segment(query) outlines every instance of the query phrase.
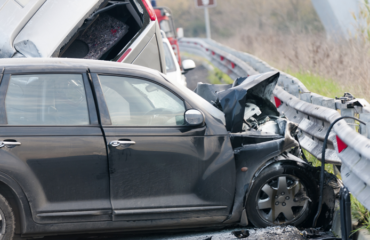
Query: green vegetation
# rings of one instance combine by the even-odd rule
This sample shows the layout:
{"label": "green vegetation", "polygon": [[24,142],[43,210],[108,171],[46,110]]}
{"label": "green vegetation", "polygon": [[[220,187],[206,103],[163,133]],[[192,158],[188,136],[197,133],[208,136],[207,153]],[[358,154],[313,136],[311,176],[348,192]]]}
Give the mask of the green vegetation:
{"label": "green vegetation", "polygon": [[310,73],[296,73],[289,71],[287,73],[295,77],[301,81],[310,91],[327,97],[333,98],[342,96],[344,92],[342,88],[332,80],[323,78],[324,77],[317,76]]}
{"label": "green vegetation", "polygon": [[366,229],[370,231],[370,214],[368,210],[354,197],[351,194],[351,206],[352,216],[353,218],[358,220],[357,229],[352,232],[354,233],[362,229]]}
{"label": "green vegetation", "polygon": [[[321,161],[319,160],[314,156],[305,150],[303,150],[305,156],[310,163],[312,163],[312,166],[317,167],[321,166]],[[325,170],[330,173],[334,174],[334,169],[332,164],[325,164]]]}
{"label": "green vegetation", "polygon": [[209,71],[209,76],[208,74],[209,81],[213,84],[232,84],[234,81],[228,75],[224,73],[219,69],[215,67],[212,65],[214,70],[213,71]]}

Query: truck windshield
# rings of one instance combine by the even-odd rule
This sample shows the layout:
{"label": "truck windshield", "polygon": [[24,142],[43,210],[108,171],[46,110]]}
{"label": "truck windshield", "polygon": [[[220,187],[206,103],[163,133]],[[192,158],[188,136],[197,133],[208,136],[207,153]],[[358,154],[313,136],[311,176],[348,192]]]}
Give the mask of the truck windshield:
{"label": "truck windshield", "polygon": [[170,21],[166,20],[162,20],[160,23],[160,28],[165,32],[167,37],[170,38],[176,37],[174,35],[174,32],[171,24]]}

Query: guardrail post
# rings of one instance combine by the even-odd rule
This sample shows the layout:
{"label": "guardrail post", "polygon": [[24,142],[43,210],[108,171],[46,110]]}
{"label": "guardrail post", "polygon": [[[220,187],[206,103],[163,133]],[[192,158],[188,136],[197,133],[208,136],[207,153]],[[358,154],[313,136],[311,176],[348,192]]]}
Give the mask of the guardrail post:
{"label": "guardrail post", "polygon": [[318,95],[314,95],[316,96],[312,96],[311,101],[312,99],[312,104],[313,104],[317,105],[322,106],[322,103],[323,97]]}
{"label": "guardrail post", "polygon": [[[353,108],[347,108],[345,109],[341,109],[341,116],[349,116],[354,117],[355,113],[355,109]],[[348,124],[349,126],[355,130],[356,130],[355,125],[355,121],[352,119],[345,119],[345,120]]]}
{"label": "guardrail post", "polygon": [[309,92],[305,92],[300,94],[300,98],[301,100],[306,102],[311,103],[311,93]]}
{"label": "guardrail post", "polygon": [[361,120],[367,123],[366,126],[362,124],[360,124],[360,133],[368,138],[370,138],[370,113],[363,113],[359,114],[360,116],[360,120]]}
{"label": "guardrail post", "polygon": [[299,94],[300,94],[299,86],[295,84],[294,85],[292,84],[290,85],[288,85],[288,92],[294,96],[298,98],[300,98]]}
{"label": "guardrail post", "polygon": [[335,106],[335,100],[330,98],[324,98],[322,102],[322,106],[336,110],[334,109],[336,109]]}

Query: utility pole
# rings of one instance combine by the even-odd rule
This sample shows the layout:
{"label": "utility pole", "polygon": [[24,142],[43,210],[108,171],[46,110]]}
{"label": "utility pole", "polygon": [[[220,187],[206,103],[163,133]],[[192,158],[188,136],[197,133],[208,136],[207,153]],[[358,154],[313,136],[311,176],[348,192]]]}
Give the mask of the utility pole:
{"label": "utility pole", "polygon": [[207,39],[211,39],[211,29],[210,25],[209,12],[208,8],[211,7],[215,7],[216,5],[216,0],[195,0],[196,2],[196,6],[199,8],[204,8],[205,22],[206,29],[206,33]]}
{"label": "utility pole", "polygon": [[207,39],[211,39],[211,32],[210,25],[209,14],[208,7],[204,7],[205,18],[206,28],[206,33]]}

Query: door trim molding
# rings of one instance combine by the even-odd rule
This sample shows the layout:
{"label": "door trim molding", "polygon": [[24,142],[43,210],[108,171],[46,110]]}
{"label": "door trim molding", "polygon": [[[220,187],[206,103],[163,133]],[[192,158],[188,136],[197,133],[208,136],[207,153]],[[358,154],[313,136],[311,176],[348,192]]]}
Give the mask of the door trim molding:
{"label": "door trim molding", "polygon": [[123,210],[114,210],[114,215],[127,215],[146,214],[165,213],[185,212],[200,211],[205,211],[218,210],[225,209],[228,207],[226,206],[205,206],[203,207],[192,207],[172,208],[163,208],[147,209],[143,209]]}
{"label": "door trim molding", "polygon": [[41,213],[37,214],[38,217],[62,217],[81,216],[93,216],[108,215],[112,214],[112,211],[108,210],[100,210],[96,211],[82,211],[64,212],[59,212]]}

